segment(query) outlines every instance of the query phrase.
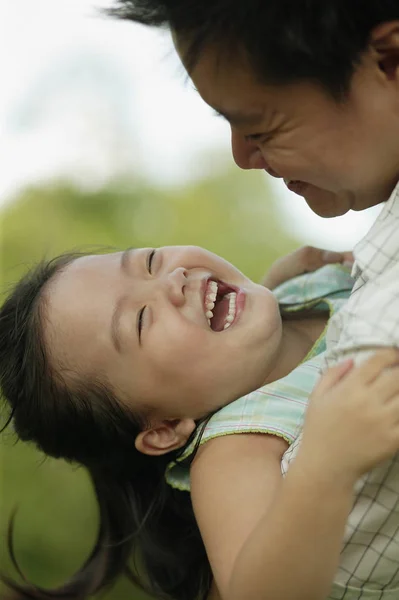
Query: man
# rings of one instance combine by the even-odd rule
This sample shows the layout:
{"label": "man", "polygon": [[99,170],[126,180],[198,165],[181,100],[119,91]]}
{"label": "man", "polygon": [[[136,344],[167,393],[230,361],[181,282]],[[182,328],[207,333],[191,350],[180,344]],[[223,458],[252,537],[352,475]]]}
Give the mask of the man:
{"label": "man", "polygon": [[231,126],[233,155],[240,168],[264,169],[274,176],[284,178],[291,189],[304,196],[310,207],[318,214],[329,217],[343,214],[350,209],[360,210],[387,200],[399,177],[399,91],[398,87],[399,43],[399,4],[394,0],[352,1],[336,0],[250,0],[246,2],[230,0],[120,0],[112,12],[123,18],[152,25],[165,25],[171,28],[177,50],[197,89],[206,102],[229,120]]}
{"label": "man", "polygon": [[[203,99],[230,122],[233,157],[243,169],[263,169],[275,177],[283,177],[289,189],[304,197],[313,211],[325,218],[387,202],[373,228],[355,249],[355,288],[345,309],[333,319],[329,328],[327,362],[332,364],[347,356],[360,360],[370,351],[383,346],[399,346],[399,3],[394,0],[198,0],[120,0],[112,13],[123,18],[150,25],[170,27],[179,56]],[[329,599],[394,599],[399,597],[399,459],[397,455],[358,481],[354,505],[349,517],[339,569]],[[291,561],[284,598],[318,598],[316,588],[321,573],[315,573],[298,591],[294,583],[301,579],[301,569],[324,544],[325,529],[310,528],[296,561]],[[235,576],[243,598],[269,599],[267,577],[259,566]],[[309,509],[309,518],[323,521],[324,502],[321,497]],[[257,531],[258,556],[267,543],[267,530],[263,535]]]}

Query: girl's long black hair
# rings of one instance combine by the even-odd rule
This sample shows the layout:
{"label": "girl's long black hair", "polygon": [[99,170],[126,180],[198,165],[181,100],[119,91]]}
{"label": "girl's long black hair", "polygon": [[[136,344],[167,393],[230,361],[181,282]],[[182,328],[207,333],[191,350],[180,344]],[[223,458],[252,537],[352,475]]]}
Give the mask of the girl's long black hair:
{"label": "girl's long black hair", "polygon": [[[46,287],[49,281],[77,257],[74,253],[41,264],[32,270],[18,283],[0,310],[0,384],[3,397],[10,407],[10,416],[19,439],[33,443],[47,455],[84,466],[90,475],[99,507],[100,523],[96,542],[88,559],[69,581],[55,590],[44,590],[25,580],[20,584],[3,575],[3,579],[17,599],[47,600],[51,599],[82,600],[110,585],[123,573],[145,590],[158,598],[178,600],[193,600],[205,598],[209,591],[212,576],[202,539],[194,516],[189,493],[170,488],[164,478],[166,465],[177,455],[170,454],[159,457],[149,457],[137,451],[134,442],[137,435],[145,426],[145,417],[124,408],[109,385],[101,381],[83,381],[76,375],[68,374],[68,383],[53,367],[44,344],[43,325],[46,315]],[[13,518],[9,530],[9,550],[14,564],[21,576],[12,543]]]}

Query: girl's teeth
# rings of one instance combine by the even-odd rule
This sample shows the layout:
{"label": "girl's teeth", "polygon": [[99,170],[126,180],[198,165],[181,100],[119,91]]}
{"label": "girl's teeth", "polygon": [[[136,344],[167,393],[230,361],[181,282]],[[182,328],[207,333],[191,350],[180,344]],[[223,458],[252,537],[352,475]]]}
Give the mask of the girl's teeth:
{"label": "girl's teeth", "polygon": [[209,283],[209,287],[212,292],[216,294],[218,289],[218,284],[214,281],[210,281]]}
{"label": "girl's teeth", "polygon": [[[211,325],[211,320],[213,317],[213,309],[214,309],[217,296],[218,287],[217,283],[213,281],[209,281],[206,295],[205,304],[206,311],[205,313],[209,326]],[[223,329],[227,329],[235,319],[236,311],[236,298],[237,294],[235,292],[231,292],[225,296],[229,302],[228,312],[225,318],[225,323]]]}
{"label": "girl's teeth", "polygon": [[213,316],[213,310],[215,306],[216,298],[217,298],[218,284],[214,281],[209,281],[207,287],[205,299],[205,308],[206,310],[205,315],[208,320],[210,326],[210,320]]}
{"label": "girl's teeth", "polygon": [[234,320],[236,312],[236,292],[232,292],[226,295],[229,301],[229,306],[228,313],[225,319],[225,322],[224,329],[227,329],[231,324]]}
{"label": "girl's teeth", "polygon": [[233,292],[232,293],[228,294],[229,304],[229,308],[227,318],[230,322],[234,319],[236,311],[236,298],[237,294]]}

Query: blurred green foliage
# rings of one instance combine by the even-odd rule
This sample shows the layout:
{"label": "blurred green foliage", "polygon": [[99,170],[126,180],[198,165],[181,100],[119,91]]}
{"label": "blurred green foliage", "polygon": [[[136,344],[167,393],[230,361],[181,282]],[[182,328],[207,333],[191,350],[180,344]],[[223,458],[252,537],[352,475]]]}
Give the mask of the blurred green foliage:
{"label": "blurred green foliage", "polygon": [[[298,242],[286,233],[280,223],[278,207],[271,197],[264,178],[260,173],[243,173],[234,167],[212,177],[174,189],[159,189],[143,181],[118,181],[104,189],[92,192],[75,189],[68,184],[60,184],[25,191],[1,210],[1,282],[3,291],[33,263],[45,256],[50,257],[70,249],[89,249],[94,246],[112,246],[118,249],[130,246],[159,246],[171,244],[194,244],[203,246],[225,257],[255,280],[260,278],[274,259],[298,246]],[[97,510],[88,479],[82,469],[73,468],[62,461],[47,459],[30,446],[15,441],[10,427],[0,438],[1,482],[0,511],[0,566],[6,573],[15,576],[6,548],[6,528],[12,509],[18,504],[15,534],[16,555],[26,577],[43,586],[58,586],[81,565],[93,545],[97,524]],[[146,597],[125,581],[121,581],[116,587],[103,595],[107,600],[127,599],[140,600]]]}

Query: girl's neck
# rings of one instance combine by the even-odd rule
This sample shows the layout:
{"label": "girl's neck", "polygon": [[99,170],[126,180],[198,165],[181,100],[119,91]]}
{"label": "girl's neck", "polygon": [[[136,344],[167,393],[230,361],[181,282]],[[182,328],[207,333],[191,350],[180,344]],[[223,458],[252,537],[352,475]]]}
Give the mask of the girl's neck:
{"label": "girl's neck", "polygon": [[268,374],[265,383],[270,383],[288,375],[293,370],[303,361],[322,333],[327,323],[328,318],[327,315],[314,315],[300,319],[283,320],[282,325],[282,334],[280,346],[272,369]]}

